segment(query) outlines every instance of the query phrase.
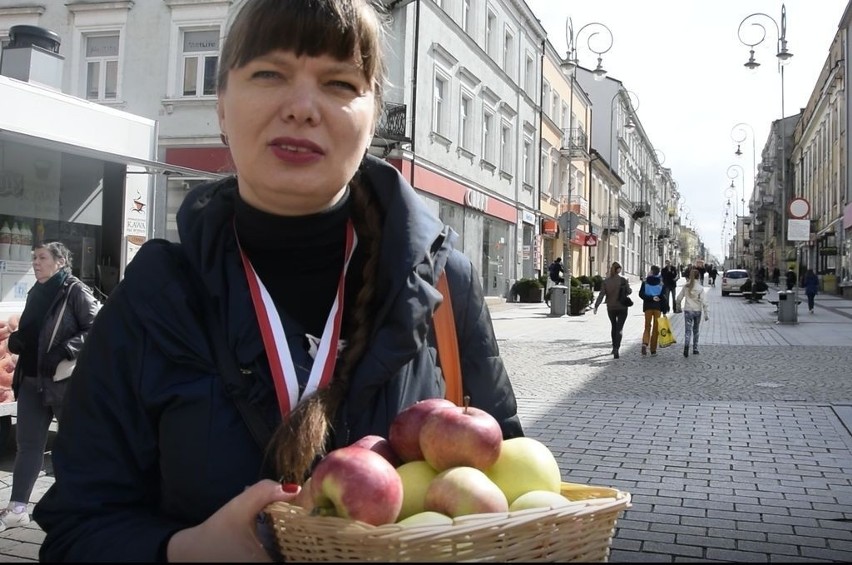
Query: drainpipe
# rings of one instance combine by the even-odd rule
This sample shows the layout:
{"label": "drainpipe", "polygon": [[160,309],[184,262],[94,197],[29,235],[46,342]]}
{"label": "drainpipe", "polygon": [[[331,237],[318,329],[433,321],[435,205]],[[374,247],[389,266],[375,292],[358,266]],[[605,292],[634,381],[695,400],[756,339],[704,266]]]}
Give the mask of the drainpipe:
{"label": "drainpipe", "polygon": [[[541,230],[541,211],[542,177],[541,173],[542,157],[541,155],[543,131],[543,103],[544,67],[545,59],[546,39],[541,42],[540,71],[540,85],[539,90],[540,98],[538,112],[539,123],[538,148],[538,170],[538,192],[536,205],[539,212],[537,222],[536,231]],[[544,271],[543,248],[543,233],[539,237],[541,244],[541,252],[540,260],[543,262],[539,266],[539,277]]]}
{"label": "drainpipe", "polygon": [[415,26],[414,47],[412,67],[412,102],[411,107],[412,111],[411,122],[411,166],[409,183],[414,188],[414,176],[416,156],[415,146],[416,142],[416,118],[417,114],[416,110],[417,98],[417,74],[419,54],[420,16],[421,4],[421,0],[415,0]]}

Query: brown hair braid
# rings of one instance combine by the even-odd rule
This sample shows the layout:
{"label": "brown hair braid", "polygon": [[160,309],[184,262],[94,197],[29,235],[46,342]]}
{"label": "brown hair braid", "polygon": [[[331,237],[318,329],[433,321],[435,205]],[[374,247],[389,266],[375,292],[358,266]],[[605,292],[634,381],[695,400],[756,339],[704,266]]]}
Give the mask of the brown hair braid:
{"label": "brown hair braid", "polygon": [[349,377],[366,349],[372,329],[372,312],[380,244],[382,217],[369,186],[357,174],[350,184],[353,201],[353,221],[360,245],[367,251],[362,273],[363,283],[357,295],[349,326],[353,329],[329,387],[320,390],[304,400],[284,419],[272,438],[268,452],[273,458],[277,475],[282,481],[301,483],[305,480],[318,456],[324,455],[336,413],[349,388]]}

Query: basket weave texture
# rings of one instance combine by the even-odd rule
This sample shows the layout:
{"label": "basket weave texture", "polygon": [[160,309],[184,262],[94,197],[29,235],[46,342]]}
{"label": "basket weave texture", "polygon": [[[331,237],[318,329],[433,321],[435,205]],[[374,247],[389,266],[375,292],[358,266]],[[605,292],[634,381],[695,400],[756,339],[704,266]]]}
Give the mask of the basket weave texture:
{"label": "basket weave texture", "polygon": [[630,494],[615,489],[562,482],[562,494],[573,503],[557,509],[531,509],[505,513],[493,513],[463,516],[446,525],[401,526],[396,524],[376,526],[340,517],[314,516],[300,507],[278,501],[265,509],[272,521],[279,550],[287,561],[317,562],[321,561],[438,562],[475,561],[526,562],[607,561],[617,519],[624,510],[630,507]]}

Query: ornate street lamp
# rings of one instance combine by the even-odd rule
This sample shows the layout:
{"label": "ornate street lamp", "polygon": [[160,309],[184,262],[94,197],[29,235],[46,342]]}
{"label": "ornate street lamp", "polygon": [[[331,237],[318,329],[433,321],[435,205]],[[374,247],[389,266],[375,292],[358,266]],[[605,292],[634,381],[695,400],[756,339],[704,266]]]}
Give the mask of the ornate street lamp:
{"label": "ornate street lamp", "polygon": [[742,122],[734,125],[731,131],[731,139],[737,144],[737,148],[734,154],[738,157],[742,156],[741,144],[749,137],[751,138],[752,148],[752,187],[756,186],[756,178],[757,174],[756,159],[755,136],[753,128],[749,124]]}
{"label": "ornate street lamp", "polygon": [[[567,17],[566,22],[566,35],[567,51],[565,60],[561,63],[561,67],[568,76],[570,83],[569,117],[568,132],[569,147],[568,166],[568,202],[570,211],[573,184],[571,144],[574,138],[574,121],[573,107],[576,78],[576,70],[579,65],[577,43],[583,32],[587,30],[586,42],[588,49],[597,55],[597,66],[593,72],[596,81],[603,80],[607,74],[602,64],[602,56],[611,49],[613,42],[613,36],[611,30],[604,24],[597,22],[593,22],[583,25],[575,34],[572,17]],[[566,270],[567,290],[566,295],[569,306],[571,299],[571,287],[570,283],[573,269],[573,254],[569,240]]]}
{"label": "ornate street lamp", "polygon": [[[781,202],[782,206],[781,219],[781,240],[782,258],[786,263],[787,229],[787,217],[786,205],[787,199],[785,131],[784,123],[785,113],[784,66],[794,55],[787,49],[786,30],[786,7],[782,3],[780,23],[766,13],[758,12],[746,16],[740,23],[738,29],[738,36],[741,43],[749,47],[749,59],[744,65],[748,70],[755,71],[760,65],[754,57],[754,48],[766,39],[766,27],[762,22],[771,22],[776,32],[776,56],[781,79],[781,119],[779,123],[779,129],[781,152],[781,179],[782,189]],[[749,29],[757,32],[749,39],[743,35]]]}

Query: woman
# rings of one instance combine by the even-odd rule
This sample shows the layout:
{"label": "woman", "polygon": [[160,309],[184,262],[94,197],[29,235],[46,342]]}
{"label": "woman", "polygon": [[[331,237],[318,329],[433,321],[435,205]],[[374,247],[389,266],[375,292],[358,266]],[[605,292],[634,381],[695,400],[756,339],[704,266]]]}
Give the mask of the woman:
{"label": "woman", "polygon": [[688,358],[690,342],[692,338],[694,355],[699,354],[698,346],[700,321],[703,313],[704,321],[709,320],[709,312],[704,287],[697,281],[700,274],[697,269],[691,269],[688,281],[681,290],[676,299],[677,307],[683,311],[685,331],[683,356]]}
{"label": "woman", "polygon": [[623,298],[627,297],[633,292],[627,280],[620,275],[622,268],[618,262],[613,262],[609,271],[609,275],[602,283],[594,308],[595,315],[600,304],[606,299],[607,312],[611,323],[612,354],[615,359],[619,359],[619,351],[622,338],[623,327],[626,321],[628,313],[628,307],[623,303]]}
{"label": "woman", "polygon": [[812,269],[807,269],[804,280],[804,285],[808,303],[809,314],[814,314],[815,297],[819,289],[819,279]]}
{"label": "woman", "polygon": [[[387,435],[391,421],[403,409],[421,399],[444,396],[444,383],[433,344],[432,315],[442,300],[435,281],[446,274],[452,296],[465,390],[473,405],[494,414],[507,438],[522,435],[514,394],[499,353],[477,271],[453,245],[457,235],[432,214],[393,166],[367,155],[381,103],[383,26],[370,0],[246,0],[235,19],[223,46],[218,79],[218,115],[223,139],[229,146],[238,175],[195,188],[177,213],[181,245],[153,240],[140,249],[100,314],[68,401],[69,423],[60,429],[54,449],[55,483],[38,505],[34,516],[46,533],[40,556],[43,560],[237,561],[267,558],[254,529],[258,514],[271,502],[293,500],[318,456],[370,434]],[[315,359],[309,351],[319,341]]]}
{"label": "woman", "polygon": [[660,315],[668,312],[668,306],[667,301],[662,299],[663,293],[663,286],[660,274],[660,266],[652,265],[649,273],[641,285],[639,291],[639,296],[643,301],[644,325],[643,337],[641,353],[643,356],[647,355],[649,346],[651,356],[656,356],[659,333],[658,322]]}
{"label": "woman", "polygon": [[12,332],[7,322],[0,322],[0,341],[8,337],[8,351],[19,356],[14,371],[12,386],[17,403],[17,417],[16,434],[17,450],[13,472],[13,483],[8,507],[0,513],[0,531],[30,523],[28,505],[35,483],[42,468],[49,427],[54,417],[61,422],[63,397],[70,379],[53,382],[53,376],[60,362],[77,358],[97,312],[96,302],[88,287],[71,274],[71,259],[69,250],[61,242],[39,243],[34,247],[32,264],[36,282],[29,292],[17,329]]}

